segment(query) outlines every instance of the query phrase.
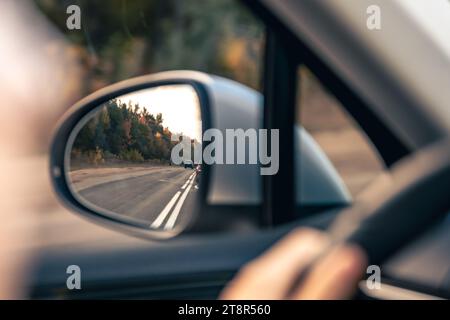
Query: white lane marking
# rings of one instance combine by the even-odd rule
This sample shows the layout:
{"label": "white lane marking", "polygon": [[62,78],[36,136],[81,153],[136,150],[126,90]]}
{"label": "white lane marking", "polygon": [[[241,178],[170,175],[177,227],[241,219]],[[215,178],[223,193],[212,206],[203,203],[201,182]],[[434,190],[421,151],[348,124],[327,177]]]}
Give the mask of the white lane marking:
{"label": "white lane marking", "polygon": [[167,216],[179,197],[181,193],[179,190],[172,198],[166,206],[161,212],[157,218],[151,225],[150,227],[153,228],[159,228],[164,221],[166,217]]}
{"label": "white lane marking", "polygon": [[190,177],[181,188],[182,190],[186,189],[186,188],[189,183],[191,179]]}
{"label": "white lane marking", "polygon": [[187,186],[193,177],[195,173],[191,174],[191,175],[186,182],[181,188],[182,190],[186,189]]}
{"label": "white lane marking", "polygon": [[164,228],[164,230],[169,230],[173,229],[174,226],[179,214],[183,204],[186,199],[189,192],[193,184],[195,176],[195,174],[194,174],[189,185],[180,198],[178,202],[168,220]]}

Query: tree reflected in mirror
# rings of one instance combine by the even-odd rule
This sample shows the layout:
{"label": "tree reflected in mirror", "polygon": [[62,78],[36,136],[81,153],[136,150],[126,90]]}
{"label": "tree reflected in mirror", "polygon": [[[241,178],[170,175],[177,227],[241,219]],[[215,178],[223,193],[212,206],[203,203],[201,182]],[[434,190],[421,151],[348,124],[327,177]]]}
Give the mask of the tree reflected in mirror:
{"label": "tree reflected in mirror", "polygon": [[201,167],[194,162],[194,153],[182,155],[182,161],[175,161],[171,155],[173,147],[182,141],[190,141],[193,149],[201,145],[202,125],[198,96],[190,85],[168,85],[139,91],[112,99],[101,105],[83,119],[73,133],[73,141],[68,156],[69,164],[66,174],[74,196],[89,209],[127,221],[138,223],[152,229],[171,230],[180,224],[187,224],[195,210],[198,195]]}

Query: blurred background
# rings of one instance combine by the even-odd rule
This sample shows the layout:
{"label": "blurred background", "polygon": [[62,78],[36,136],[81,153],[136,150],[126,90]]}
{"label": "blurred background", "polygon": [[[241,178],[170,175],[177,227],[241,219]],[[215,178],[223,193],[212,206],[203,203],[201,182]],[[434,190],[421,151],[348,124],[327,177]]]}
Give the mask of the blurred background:
{"label": "blurred background", "polygon": [[[113,83],[133,77],[169,70],[185,69],[196,70],[229,78],[261,92],[265,35],[265,27],[252,13],[237,0],[206,0],[115,0],[103,1],[81,0],[2,0],[0,4],[0,62],[2,67],[0,93],[5,100],[12,103],[2,105],[1,128],[2,146],[8,146],[14,151],[19,148],[21,154],[32,154],[45,158],[55,123],[71,105],[88,94]],[[335,166],[352,194],[356,194],[384,169],[376,151],[354,122],[307,68],[301,67],[298,71],[303,80],[298,86],[299,94],[297,120],[313,135]],[[47,244],[60,244],[78,239],[85,241],[95,235],[87,230],[96,230],[96,235],[110,232],[84,222],[74,215],[61,214],[53,196],[39,197],[39,211],[54,218],[44,220],[43,239]],[[69,30],[66,24],[68,16],[67,7],[75,4],[81,8],[81,30]],[[32,172],[46,183],[45,195],[53,194],[48,183],[46,166]],[[12,136],[25,138],[8,139]]]}

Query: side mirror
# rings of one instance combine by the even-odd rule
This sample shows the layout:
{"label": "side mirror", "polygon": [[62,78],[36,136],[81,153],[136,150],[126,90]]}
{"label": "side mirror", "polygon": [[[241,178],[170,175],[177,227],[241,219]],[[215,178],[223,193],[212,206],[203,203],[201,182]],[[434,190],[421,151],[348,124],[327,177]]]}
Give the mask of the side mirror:
{"label": "side mirror", "polygon": [[[131,79],[100,90],[75,104],[62,119],[55,134],[51,149],[51,175],[54,188],[63,204],[95,222],[126,232],[155,239],[167,239],[184,232],[211,232],[229,230],[247,230],[261,227],[262,215],[262,166],[259,161],[228,161],[228,150],[242,150],[246,160],[257,144],[259,153],[261,146],[245,134],[261,132],[263,120],[262,94],[231,80],[192,71],[172,71]],[[348,204],[352,199],[331,163],[311,136],[302,128],[297,125],[294,129],[295,181],[301,185],[296,190],[296,208]],[[242,133],[243,137],[222,141],[222,147],[226,144],[227,155],[219,150],[221,161],[210,163],[204,160],[204,151],[217,143],[216,138],[205,134],[214,131],[224,138],[229,130]],[[270,150],[270,162],[264,164],[266,169],[271,168],[275,154]],[[243,145],[234,146],[234,142],[239,140]]]}
{"label": "side mirror", "polygon": [[[51,149],[51,175],[55,189],[64,204],[79,213],[104,225],[157,239],[170,238],[185,230],[215,230],[231,224],[254,226],[258,224],[260,195],[255,194],[259,184],[258,165],[244,166],[235,165],[225,166],[212,170],[213,166],[198,163],[198,154],[205,146],[201,136],[211,126],[214,117],[214,128],[260,128],[256,115],[257,97],[248,93],[249,89],[235,82],[197,72],[183,71],[173,71],[131,79],[103,89],[85,98],[72,107],[59,124]],[[224,116],[217,117],[216,111],[219,104],[223,106],[230,105],[228,119]],[[232,207],[241,205],[244,209],[237,214]],[[237,175],[244,178],[245,184],[232,178]],[[243,108],[244,112],[235,118],[237,108]]]}

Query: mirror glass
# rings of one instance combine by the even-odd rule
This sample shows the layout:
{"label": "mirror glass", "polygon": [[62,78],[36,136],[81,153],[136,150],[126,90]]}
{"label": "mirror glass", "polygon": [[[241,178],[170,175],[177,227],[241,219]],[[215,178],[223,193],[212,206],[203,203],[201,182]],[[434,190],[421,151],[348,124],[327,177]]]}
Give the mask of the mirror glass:
{"label": "mirror glass", "polygon": [[[66,175],[69,187],[78,201],[91,210],[155,230],[173,230],[188,223],[192,217],[198,201],[201,168],[194,159],[195,152],[201,151],[202,124],[199,98],[194,88],[189,85],[165,85],[138,91],[112,99],[99,106],[84,117],[73,131],[66,154]],[[179,152],[172,152],[177,145],[185,148],[176,148]]]}

